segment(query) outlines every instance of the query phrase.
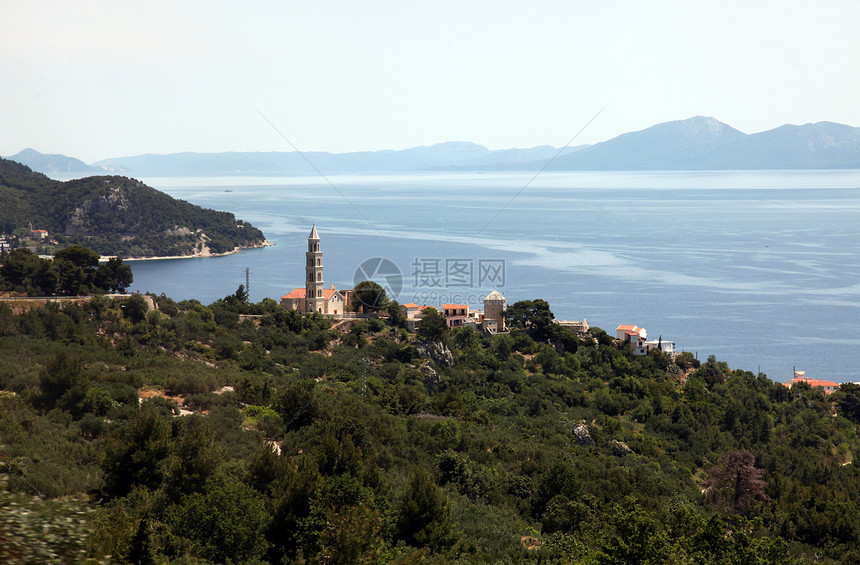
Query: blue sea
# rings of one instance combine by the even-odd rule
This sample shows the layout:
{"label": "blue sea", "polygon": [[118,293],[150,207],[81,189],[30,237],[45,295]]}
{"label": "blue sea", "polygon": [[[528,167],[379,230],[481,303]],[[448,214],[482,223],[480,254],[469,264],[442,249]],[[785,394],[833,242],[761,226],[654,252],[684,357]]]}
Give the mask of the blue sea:
{"label": "blue sea", "polygon": [[[144,182],[175,197],[210,208],[226,210],[262,229],[274,246],[217,258],[133,262],[134,289],[166,294],[177,299],[195,298],[207,304],[237,290],[249,268],[251,299],[278,298],[303,282],[306,239],[314,223],[321,237],[326,283],[350,289],[360,273],[372,273],[379,257],[390,260],[402,276],[402,287],[395,296],[401,303],[467,303],[477,307],[493,288],[503,293],[509,303],[522,299],[545,298],[558,319],[584,319],[612,334],[619,323],[645,326],[649,337],[675,341],[678,349],[693,352],[702,360],[713,354],[734,368],[764,372],[774,380],[789,381],[793,365],[811,377],[846,382],[860,379],[860,170],[841,171],[631,172],[512,173],[439,173],[294,177],[143,178]],[[397,290],[389,272],[383,282]]]}

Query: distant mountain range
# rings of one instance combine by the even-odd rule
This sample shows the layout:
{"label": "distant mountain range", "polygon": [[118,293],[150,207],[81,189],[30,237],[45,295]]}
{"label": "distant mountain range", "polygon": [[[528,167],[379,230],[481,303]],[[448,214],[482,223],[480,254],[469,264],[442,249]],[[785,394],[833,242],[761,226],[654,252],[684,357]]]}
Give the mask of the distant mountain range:
{"label": "distant mountain range", "polygon": [[[95,162],[94,166],[116,169],[122,168],[136,175],[147,176],[274,174],[316,174],[315,168],[325,173],[370,172],[401,172],[452,169],[478,170],[485,169],[512,169],[535,161],[548,160],[558,153],[558,149],[548,146],[525,149],[493,150],[470,142],[448,142],[429,146],[420,146],[403,150],[383,150],[335,154],[326,152],[237,152],[215,153],[179,153],[164,155],[142,155],[107,159]],[[570,148],[566,152],[574,152],[578,148]]]}
{"label": "distant mountain range", "polygon": [[470,142],[450,142],[401,150],[386,150],[335,154],[324,152],[251,152],[150,154],[104,159],[88,165],[77,159],[60,155],[43,155],[30,148],[10,158],[43,173],[74,172],[109,172],[145,176],[280,174],[316,174],[314,167],[323,173],[370,172],[397,172],[447,170],[469,171],[538,170],[545,167],[550,170],[710,170],[757,169],[860,169],[860,128],[828,122],[800,125],[787,125],[755,134],[746,134],[710,117],[694,117],[689,119],[663,123],[640,131],[624,134],[601,143],[559,149],[547,145],[525,149],[492,150]]}
{"label": "distant mountain range", "polygon": [[573,154],[560,156],[547,167],[554,170],[696,170],[747,169],[860,169],[860,128],[828,122],[821,122],[799,126],[785,125],[769,131],[748,135],[712,118],[695,117],[686,120],[663,123],[641,131],[625,134],[604,142],[587,147]]}

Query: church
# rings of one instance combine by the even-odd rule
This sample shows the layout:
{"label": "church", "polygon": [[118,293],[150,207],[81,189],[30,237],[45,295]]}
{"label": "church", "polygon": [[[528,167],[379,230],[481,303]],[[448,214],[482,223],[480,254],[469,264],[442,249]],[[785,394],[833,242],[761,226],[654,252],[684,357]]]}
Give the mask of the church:
{"label": "church", "polygon": [[308,249],[306,253],[305,278],[305,288],[296,288],[281,298],[281,305],[288,309],[295,310],[301,313],[314,313],[340,315],[344,313],[345,298],[344,294],[336,290],[333,283],[329,288],[325,288],[323,276],[323,255],[320,249],[320,237],[314,225],[308,239]]}

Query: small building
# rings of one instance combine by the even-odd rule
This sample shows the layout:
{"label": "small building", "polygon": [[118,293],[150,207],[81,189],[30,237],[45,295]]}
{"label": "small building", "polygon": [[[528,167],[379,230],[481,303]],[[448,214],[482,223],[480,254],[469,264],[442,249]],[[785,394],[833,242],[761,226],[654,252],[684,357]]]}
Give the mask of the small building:
{"label": "small building", "polygon": [[583,318],[583,320],[565,321],[567,320],[557,320],[556,322],[559,326],[567,328],[582,336],[587,334],[590,328],[590,326],[587,319]]}
{"label": "small building", "polygon": [[504,296],[494,289],[485,298],[483,302],[484,306],[483,316],[480,320],[481,327],[488,333],[493,334],[505,332],[505,325],[504,312],[506,302]]}
{"label": "small building", "polygon": [[401,309],[406,319],[406,326],[408,331],[412,332],[416,331],[417,324],[422,318],[422,311],[426,308],[435,308],[431,306],[422,305],[420,306],[414,303],[407,303],[405,304],[401,304]]}
{"label": "small building", "polygon": [[840,385],[841,384],[831,381],[809,378],[805,376],[805,371],[794,368],[792,381],[789,383],[783,383],[787,388],[799,383],[805,383],[812,387],[822,388],[826,394],[830,394],[839,389]]}
{"label": "small building", "polygon": [[48,238],[48,231],[41,229],[31,229],[30,231],[32,239],[44,240]]}
{"label": "small building", "polygon": [[422,310],[427,306],[420,306],[414,303],[406,303],[400,305],[402,312],[407,319],[411,318],[420,317],[421,310]]}
{"label": "small building", "polygon": [[646,345],[647,333],[644,328],[633,325],[619,325],[616,331],[616,338],[630,345],[633,350],[634,355],[647,355],[648,350],[648,346]]}
{"label": "small building", "polygon": [[469,309],[468,305],[460,304],[442,304],[442,315],[446,322],[449,328],[462,327],[465,325],[466,318],[468,317]]}
{"label": "small building", "polygon": [[665,340],[662,339],[649,341],[645,343],[647,350],[656,349],[668,355],[674,359],[676,352],[675,347],[675,343],[671,341]]}

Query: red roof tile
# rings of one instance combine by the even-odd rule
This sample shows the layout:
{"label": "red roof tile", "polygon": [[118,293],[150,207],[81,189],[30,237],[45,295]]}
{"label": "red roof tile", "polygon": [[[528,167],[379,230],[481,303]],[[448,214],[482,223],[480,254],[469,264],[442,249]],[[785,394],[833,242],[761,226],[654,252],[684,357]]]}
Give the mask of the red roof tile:
{"label": "red roof tile", "polygon": [[840,385],[835,382],[824,380],[809,378],[804,378],[802,379],[798,379],[798,381],[807,382],[810,386],[831,387],[839,387]]}
{"label": "red roof tile", "polygon": [[[287,299],[302,299],[306,298],[306,288],[295,288],[294,290],[287,294],[281,297],[282,300]],[[333,284],[332,287],[328,289],[323,289],[323,297],[327,300],[331,298],[336,291]]]}

